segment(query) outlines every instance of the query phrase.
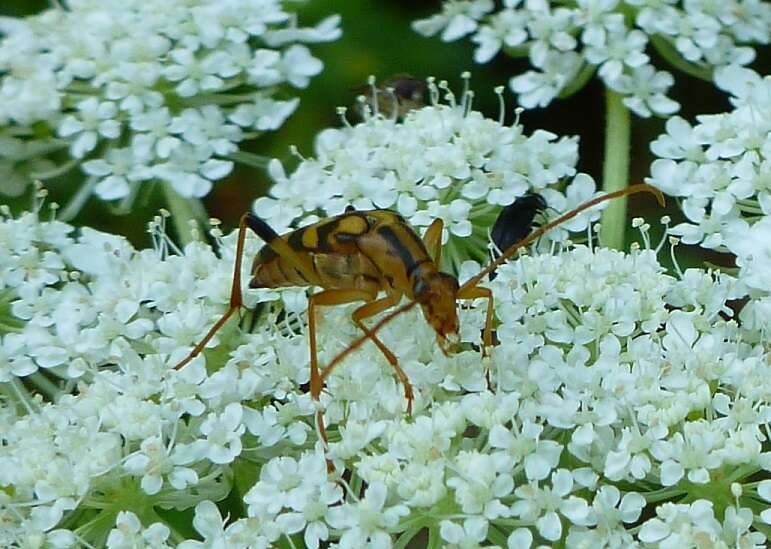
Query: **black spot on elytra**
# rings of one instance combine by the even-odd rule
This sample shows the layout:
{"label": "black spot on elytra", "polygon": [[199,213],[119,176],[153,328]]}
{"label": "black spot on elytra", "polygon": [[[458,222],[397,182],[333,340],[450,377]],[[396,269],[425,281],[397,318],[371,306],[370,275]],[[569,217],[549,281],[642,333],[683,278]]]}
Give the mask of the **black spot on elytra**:
{"label": "black spot on elytra", "polygon": [[389,226],[383,226],[378,229],[378,234],[389,244],[389,252],[391,253],[400,259],[404,265],[407,272],[410,272],[419,264],[412,255],[409,249],[405,247],[394,231]]}
{"label": "black spot on elytra", "polygon": [[331,219],[327,222],[317,227],[318,242],[317,251],[325,253],[332,253],[336,251],[332,241],[334,234],[340,223],[340,217]]}

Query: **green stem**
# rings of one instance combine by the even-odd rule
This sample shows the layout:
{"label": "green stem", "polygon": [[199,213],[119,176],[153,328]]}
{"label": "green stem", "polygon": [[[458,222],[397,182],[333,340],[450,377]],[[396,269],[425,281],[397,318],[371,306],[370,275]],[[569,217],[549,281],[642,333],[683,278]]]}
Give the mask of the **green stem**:
{"label": "green stem", "polygon": [[224,158],[228,159],[240,164],[260,169],[265,169],[270,161],[270,158],[245,151],[237,151],[225,156]]}
{"label": "green stem", "polygon": [[669,39],[662,36],[655,35],[651,37],[651,43],[659,54],[675,68],[689,75],[708,82],[712,82],[712,70],[707,66],[690,62],[683,58]]}
{"label": "green stem", "polygon": [[71,220],[78,214],[90,197],[99,180],[98,178],[91,176],[86,181],[79,189],[63,209],[59,211],[57,218],[62,221],[66,222]]}
{"label": "green stem", "polygon": [[214,93],[204,95],[191,97],[184,100],[184,107],[198,107],[209,104],[215,104],[224,106],[238,104],[255,100],[255,94],[238,94]]}
{"label": "green stem", "polygon": [[681,496],[685,491],[681,488],[674,487],[676,488],[666,488],[658,490],[645,493],[644,494],[645,499],[647,503],[655,503],[660,501],[669,500]]}
{"label": "green stem", "polygon": [[113,207],[111,213],[114,215],[122,216],[130,213],[139,193],[142,182],[138,181],[132,181],[130,185],[128,193]]}
{"label": "green stem", "polygon": [[71,160],[60,165],[55,168],[45,172],[33,172],[29,174],[32,179],[43,180],[52,179],[60,176],[66,173],[75,167],[79,163],[79,159],[71,159]]}
{"label": "green stem", "polygon": [[410,543],[430,522],[426,517],[421,517],[417,520],[416,520],[414,525],[406,529],[402,534],[398,536],[396,543],[394,545],[394,549],[405,549]]}
{"label": "green stem", "polygon": [[194,236],[193,225],[190,220],[195,221],[195,228],[200,230],[205,222],[206,216],[206,212],[200,199],[194,198],[185,198],[179,195],[168,182],[162,182],[162,187],[167,205],[171,213],[173,223],[176,229],[178,239],[183,246],[198,239]]}
{"label": "green stem", "polygon": [[426,545],[426,549],[438,549],[441,545],[442,541],[439,535],[438,529],[435,527],[430,527],[428,531],[428,541]]}
{"label": "green stem", "polygon": [[18,402],[27,410],[28,414],[33,415],[36,411],[32,405],[33,401],[33,397],[32,396],[18,379],[14,377],[10,381],[9,383],[15,395]]}
{"label": "green stem", "polygon": [[38,390],[46,395],[51,401],[55,401],[56,399],[62,392],[61,388],[51,381],[39,371],[30,375],[28,379]]}
{"label": "green stem", "polygon": [[[611,192],[626,188],[628,184],[629,170],[630,132],[631,117],[629,111],[622,101],[622,96],[607,88],[606,93],[606,127],[602,191]],[[624,235],[626,227],[627,207],[627,197],[621,197],[610,202],[602,217],[600,238],[604,246],[617,249],[622,249],[624,245]]]}
{"label": "green stem", "polygon": [[560,99],[566,99],[582,89],[594,74],[597,67],[589,63],[584,63],[580,70],[576,74],[570,82],[560,91],[559,96]]}
{"label": "green stem", "polygon": [[88,84],[83,82],[79,82],[75,81],[70,83],[65,90],[65,92],[70,93],[72,92],[77,93],[84,93],[94,95],[97,93],[97,89]]}

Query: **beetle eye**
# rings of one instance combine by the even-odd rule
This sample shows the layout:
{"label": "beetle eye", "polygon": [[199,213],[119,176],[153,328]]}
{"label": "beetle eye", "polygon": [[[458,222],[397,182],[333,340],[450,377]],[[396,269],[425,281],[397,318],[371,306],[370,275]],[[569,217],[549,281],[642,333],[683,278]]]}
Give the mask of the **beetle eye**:
{"label": "beetle eye", "polygon": [[429,289],[429,284],[424,280],[420,278],[417,278],[414,283],[413,288],[413,294],[416,298],[421,295],[426,293]]}

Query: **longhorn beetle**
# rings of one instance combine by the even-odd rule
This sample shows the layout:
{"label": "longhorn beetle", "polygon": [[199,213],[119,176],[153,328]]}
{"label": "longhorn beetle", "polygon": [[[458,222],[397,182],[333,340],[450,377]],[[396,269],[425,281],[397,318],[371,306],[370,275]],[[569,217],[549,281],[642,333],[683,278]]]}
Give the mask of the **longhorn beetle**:
{"label": "longhorn beetle", "polygon": [[[312,398],[318,402],[325,381],[343,359],[369,339],[375,344],[393,368],[404,388],[408,415],[412,411],[413,390],[410,382],[395,356],[377,336],[376,332],[393,318],[419,304],[427,321],[436,332],[438,344],[445,354],[453,351],[459,340],[456,301],[462,299],[487,298],[487,303],[482,352],[485,357],[492,342],[493,300],[491,289],[477,286],[480,281],[513,255],[518,250],[551,229],[593,206],[610,199],[639,192],[653,192],[663,206],[664,199],[660,191],[646,184],[638,184],[593,199],[537,229],[510,247],[462,286],[453,275],[440,272],[442,219],[435,219],[421,239],[399,214],[388,210],[357,211],[349,207],[345,212],[280,236],[262,220],[250,213],[241,217],[229,307],[185,359],[174,367],[180,369],[201,352],[214,335],[236,311],[243,307],[240,273],[247,226],[267,243],[253,259],[249,288],[272,288],[292,286],[317,286],[323,289],[308,297],[308,327],[310,351],[310,390]],[[318,365],[316,335],[316,307],[365,301],[353,312],[352,319],[364,334],[356,339],[320,372]],[[369,329],[363,321],[397,305],[406,296],[410,302],[395,309]],[[327,438],[322,410],[316,414],[318,429],[326,445]]]}

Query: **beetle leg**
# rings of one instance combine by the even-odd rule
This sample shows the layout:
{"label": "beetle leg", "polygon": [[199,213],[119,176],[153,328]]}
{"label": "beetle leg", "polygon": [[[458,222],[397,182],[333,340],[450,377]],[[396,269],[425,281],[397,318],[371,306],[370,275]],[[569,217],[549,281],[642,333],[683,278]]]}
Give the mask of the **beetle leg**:
{"label": "beetle leg", "polygon": [[[407,401],[407,414],[412,415],[412,405],[414,398],[413,389],[408,377],[399,365],[396,357],[378,337],[368,329],[362,320],[369,318],[378,314],[385,310],[398,304],[398,299],[393,296],[386,296],[378,300],[363,305],[354,311],[352,317],[354,321],[369,337],[378,347],[395,371],[398,378],[404,387],[405,397]],[[329,366],[323,373],[324,379],[328,376],[331,368]]]}
{"label": "beetle leg", "polygon": [[309,256],[302,256],[296,253],[286,240],[282,238],[263,220],[250,213],[246,213],[242,218],[242,224],[244,223],[251,229],[271,248],[280,256],[293,266],[305,279],[311,285],[322,286],[323,284],[312,263]]}
{"label": "beetle leg", "polygon": [[180,369],[190,362],[194,358],[200,354],[219,329],[223,326],[234,312],[239,310],[243,305],[241,286],[241,268],[247,224],[247,215],[242,216],[240,220],[235,259],[235,264],[228,309],[215,323],[197,345],[193,349],[188,356],[175,366],[175,369]]}
{"label": "beetle leg", "polygon": [[483,334],[483,356],[487,356],[487,349],[492,346],[492,325],[494,308],[493,306],[494,302],[492,292],[489,288],[475,286],[470,288],[462,289],[458,294],[458,299],[468,299],[485,298],[488,300],[486,313],[485,324]]}
{"label": "beetle leg", "polygon": [[441,264],[442,238],[443,226],[444,224],[442,218],[436,218],[427,229],[423,237],[423,240],[427,249],[432,256],[434,262],[438,268]]}
{"label": "beetle leg", "polygon": [[228,309],[215,323],[197,345],[193,349],[188,356],[175,366],[175,369],[180,369],[201,353],[209,342],[233,314],[243,306],[243,302],[241,286],[241,270],[247,226],[269,245],[278,255],[283,257],[307,279],[312,284],[320,285],[321,281],[312,266],[295,252],[267,223],[248,212],[241,217],[239,225],[234,271]]}
{"label": "beetle leg", "polygon": [[[487,306],[485,322],[483,334],[482,358],[489,357],[489,350],[492,346],[492,326],[494,307],[494,301],[492,291],[488,288],[473,286],[469,288],[461,288],[457,297],[461,299],[487,298]],[[491,387],[489,368],[486,372],[486,377],[488,388]]]}
{"label": "beetle leg", "polygon": [[[327,372],[319,373],[316,336],[316,307],[343,304],[358,301],[372,301],[378,295],[367,290],[349,289],[330,289],[321,291],[308,297],[308,327],[310,351],[310,388],[311,396],[314,400],[319,401],[325,378]],[[328,440],[324,423],[322,410],[318,409],[316,415],[317,424],[325,446],[327,446]]]}

